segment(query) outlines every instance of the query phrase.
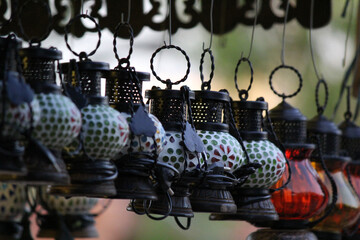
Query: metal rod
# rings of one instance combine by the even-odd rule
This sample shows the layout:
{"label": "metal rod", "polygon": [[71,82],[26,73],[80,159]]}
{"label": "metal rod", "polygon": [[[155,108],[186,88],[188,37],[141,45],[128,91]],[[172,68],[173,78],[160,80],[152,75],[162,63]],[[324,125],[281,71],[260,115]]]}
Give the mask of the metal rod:
{"label": "metal rod", "polygon": [[286,11],[285,10],[284,23],[283,29],[282,42],[281,59],[282,65],[285,65],[285,38],[286,26],[288,14],[290,2],[290,0],[287,0]]}

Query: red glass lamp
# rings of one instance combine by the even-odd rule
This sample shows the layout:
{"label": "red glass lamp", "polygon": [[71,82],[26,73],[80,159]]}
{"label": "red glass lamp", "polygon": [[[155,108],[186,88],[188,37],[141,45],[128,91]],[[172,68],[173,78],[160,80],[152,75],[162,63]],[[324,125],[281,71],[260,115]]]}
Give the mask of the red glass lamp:
{"label": "red glass lamp", "polygon": [[[292,178],[288,185],[282,190],[272,193],[272,201],[279,216],[280,222],[285,221],[289,227],[293,223],[293,228],[299,228],[295,225],[303,224],[306,229],[306,224],[310,218],[315,216],[324,210],[328,201],[328,192],[325,186],[321,181],[319,176],[311,165],[309,159],[316,145],[305,143],[306,137],[306,118],[302,115],[300,111],[283,100],[279,105],[270,111],[270,115],[274,130],[277,135],[284,144],[286,156],[289,161],[292,174]],[[287,179],[287,170],[284,175],[274,186],[276,188],[282,186]]]}
{"label": "red glass lamp", "polygon": [[[312,229],[319,239],[341,239],[341,233],[343,229],[351,227],[355,223],[359,216],[360,205],[359,200],[343,173],[345,169],[346,164],[350,161],[350,157],[344,157],[339,155],[340,149],[340,144],[341,132],[334,123],[325,118],[320,111],[320,114],[308,122],[308,133],[309,137],[313,136],[318,139],[318,147],[311,158],[312,164],[322,180],[324,182],[330,193],[330,197],[332,197],[331,184],[330,180],[325,175],[325,173],[321,166],[320,159],[321,157],[319,147],[322,151],[323,158],[328,169],[334,180],[338,193],[338,198],[334,207],[334,208],[326,218]],[[329,207],[332,201],[329,201],[328,206]]]}

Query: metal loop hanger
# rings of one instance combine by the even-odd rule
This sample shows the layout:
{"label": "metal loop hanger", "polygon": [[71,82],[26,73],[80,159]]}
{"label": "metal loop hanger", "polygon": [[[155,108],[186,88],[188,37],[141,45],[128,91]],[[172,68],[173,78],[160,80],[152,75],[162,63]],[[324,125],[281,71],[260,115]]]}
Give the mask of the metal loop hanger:
{"label": "metal loop hanger", "polygon": [[[328,86],[325,80],[322,75],[319,74],[315,61],[313,48],[312,41],[312,31],[313,25],[314,5],[314,0],[311,0],[310,19],[309,37],[310,45],[310,49],[313,66],[318,82],[316,86],[315,97],[316,97],[316,101],[317,111],[319,115],[322,115],[325,109],[328,102],[328,94],[329,96]],[[325,94],[324,101],[323,105],[320,105],[319,100],[319,94],[320,86],[322,85],[324,86]]]}
{"label": "metal loop hanger", "polygon": [[[239,97],[241,101],[246,101],[248,98],[248,93],[251,88],[253,81],[253,69],[252,64],[250,60],[253,44],[254,39],[255,27],[257,23],[258,11],[258,0],[256,0],[255,3],[255,15],[253,24],[252,31],[250,46],[249,53],[247,57],[243,57],[243,52],[241,52],[241,56],[238,62],[237,63],[235,70],[235,77],[234,75],[235,86],[238,92]],[[250,69],[250,81],[249,85],[247,89],[239,89],[237,81],[237,77],[238,69],[240,65],[243,62],[247,62]]]}
{"label": "metal loop hanger", "polygon": [[[203,47],[202,45],[203,51],[203,53],[201,54],[199,70],[200,72],[200,78],[202,83],[201,88],[201,90],[211,90],[211,82],[213,78],[215,68],[214,57],[212,53],[211,46],[212,48],[213,30],[213,10],[214,0],[211,0],[210,15],[210,27],[211,31],[210,38],[209,47],[205,49],[205,44],[203,41]],[[210,58],[211,66],[211,70],[210,74],[209,79],[208,81],[204,81],[203,68],[204,58],[206,54],[207,53],[208,53]]]}
{"label": "metal loop hanger", "polygon": [[[169,32],[169,44],[168,46],[164,40],[164,46],[161,47],[156,50],[155,51],[152,55],[151,59],[150,60],[150,68],[153,74],[157,80],[165,84],[167,89],[172,89],[172,86],[175,85],[179,84],[183,82],[187,79],[190,72],[190,66],[191,68],[190,59],[188,56],[185,51],[178,46],[174,45],[172,45],[171,36],[172,30],[171,25],[172,27],[172,14],[171,16],[172,10],[172,0],[168,0],[169,12],[169,29],[168,34]],[[185,74],[183,78],[174,82],[173,82],[169,79],[164,80],[159,77],[155,71],[153,65],[154,59],[159,52],[168,49],[174,49],[180,52],[184,56],[187,63],[187,69]]]}

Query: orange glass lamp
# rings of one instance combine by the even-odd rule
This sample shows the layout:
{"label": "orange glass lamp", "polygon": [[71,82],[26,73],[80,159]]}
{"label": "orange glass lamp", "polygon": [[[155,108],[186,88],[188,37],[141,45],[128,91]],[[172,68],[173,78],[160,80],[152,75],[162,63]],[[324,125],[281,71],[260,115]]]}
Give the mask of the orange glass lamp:
{"label": "orange glass lamp", "polygon": [[[327,96],[326,98],[324,106],[320,106],[317,100],[318,111],[318,115],[316,116],[308,122],[308,139],[316,139],[315,143],[318,145],[311,158],[312,164],[315,169],[318,173],[321,179],[325,184],[330,194],[330,200],[327,209],[335,199],[331,196],[335,193],[331,189],[331,185],[336,185],[337,192],[338,196],[335,205],[329,215],[321,222],[313,228],[313,231],[317,236],[319,240],[337,239],[341,239],[341,234],[343,230],[354,225],[360,215],[360,205],[359,200],[355,192],[350,185],[347,179],[343,173],[345,169],[346,164],[350,161],[350,157],[344,157],[339,155],[340,149],[340,142],[342,133],[339,128],[322,114],[326,106]],[[321,159],[322,157],[334,181],[333,183],[326,177],[321,165]],[[325,81],[319,81],[317,91],[318,91],[320,83],[324,83],[326,95],[327,95],[327,87]]]}
{"label": "orange glass lamp", "polygon": [[[283,101],[270,111],[271,125],[266,125],[267,128],[275,133],[278,139],[270,134],[270,140],[274,142],[278,141],[282,142],[285,149],[286,158],[288,159],[291,172],[291,180],[286,186],[282,188],[289,176],[288,166],[286,166],[286,170],[282,177],[273,187],[281,190],[274,192],[271,196],[272,202],[279,216],[279,220],[269,223],[271,229],[261,229],[251,234],[247,239],[310,239],[318,239],[312,232],[308,230],[311,226],[316,225],[321,219],[310,221],[311,218],[316,216],[325,210],[328,202],[329,192],[317,173],[311,165],[310,158],[312,153],[315,148],[314,144],[306,143],[307,119],[300,111],[289,104],[285,99],[293,97],[300,92],[302,84],[302,79],[301,75],[294,67],[288,66],[276,67],[270,76],[270,84],[271,88],[276,95],[283,98]],[[293,94],[279,94],[272,85],[272,77],[276,71],[285,68],[294,71],[299,78],[299,87]]]}
{"label": "orange glass lamp", "polygon": [[[343,133],[341,140],[341,151],[343,151],[345,155],[350,156],[352,160],[348,163],[344,172],[348,179],[360,199],[360,137],[360,127],[355,124],[351,119],[352,113],[348,110],[345,114],[345,120],[339,126]],[[356,225],[351,227],[351,230],[345,229],[343,233],[343,238],[348,239],[360,239],[360,227]],[[359,221],[356,223],[359,224]]]}

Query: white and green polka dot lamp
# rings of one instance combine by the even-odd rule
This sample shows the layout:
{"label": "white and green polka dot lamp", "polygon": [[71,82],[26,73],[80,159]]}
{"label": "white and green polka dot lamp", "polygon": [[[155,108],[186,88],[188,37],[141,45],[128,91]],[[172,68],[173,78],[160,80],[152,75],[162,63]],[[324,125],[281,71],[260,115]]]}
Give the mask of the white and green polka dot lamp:
{"label": "white and green polka dot lamp", "polygon": [[236,214],[222,215],[213,214],[211,217],[212,220],[245,220],[255,224],[259,222],[278,220],[278,216],[274,207],[270,199],[270,195],[269,188],[273,185],[280,179],[285,169],[286,160],[281,150],[268,140],[268,133],[262,130],[263,112],[268,106],[267,102],[261,101],[250,101],[243,100],[232,102],[232,107],[237,128],[242,136],[243,142],[249,157],[249,163],[256,163],[262,165],[254,173],[250,175],[244,183],[233,190],[232,193],[238,208]]}
{"label": "white and green polka dot lamp", "polygon": [[[232,110],[237,129],[242,137],[244,146],[249,157],[247,164],[255,164],[260,166],[255,172],[249,175],[244,183],[238,186],[231,191],[238,208],[236,214],[212,214],[210,220],[245,220],[255,224],[263,222],[278,220],[279,217],[270,199],[270,187],[276,183],[281,177],[285,169],[286,160],[284,155],[280,149],[268,140],[268,133],[262,130],[263,118],[263,113],[268,107],[268,103],[260,99],[256,101],[247,101],[249,87],[248,90],[239,90],[236,84],[241,101],[232,101]],[[233,173],[236,175],[237,171],[233,169]],[[238,64],[239,65],[243,59],[241,59]]]}
{"label": "white and green polka dot lamp", "polygon": [[[27,96],[26,92],[15,85],[24,83],[22,75],[19,71],[21,64],[19,59],[18,61],[18,53],[21,43],[14,34],[11,34],[7,37],[0,37],[0,98],[2,99],[0,105],[0,120],[1,131],[0,138],[0,147],[2,150],[0,154],[0,180],[12,180],[18,178],[16,177],[26,175],[26,166],[23,158],[24,152],[24,148],[19,145],[19,140],[24,139],[24,135],[31,127],[31,125],[37,123],[40,115],[38,102],[34,97],[33,93],[29,88],[31,95],[25,102],[22,96]],[[6,89],[3,89],[5,85]]]}
{"label": "white and green polka dot lamp", "polygon": [[[80,132],[80,137],[69,147],[66,159],[71,178],[71,185],[67,186],[52,186],[50,193],[71,196],[81,196],[98,197],[111,196],[116,194],[114,183],[117,171],[115,166],[110,160],[114,158],[121,150],[125,145],[129,132],[129,128],[125,119],[120,113],[109,106],[107,102],[107,98],[100,95],[101,90],[100,85],[101,79],[110,66],[106,63],[100,62],[93,62],[89,60],[82,60],[78,62],[63,63],[64,77],[65,85],[69,87],[75,82],[73,86],[81,91],[86,102],[81,108],[82,126]],[[78,75],[79,78],[75,79],[70,78],[72,74]],[[74,147],[81,150],[73,155]]]}
{"label": "white and green polka dot lamp", "polygon": [[201,185],[194,188],[190,198],[193,210],[197,212],[208,212],[231,213],[236,212],[237,207],[228,188],[232,187],[236,184],[236,179],[231,177],[225,173],[224,168],[228,171],[233,171],[240,168],[244,163],[244,155],[240,144],[236,138],[229,133],[229,125],[227,124],[225,115],[226,109],[230,107],[230,99],[228,93],[211,91],[204,88],[200,91],[195,91],[195,99],[191,104],[193,120],[198,133],[204,144],[206,149],[208,169],[220,163],[222,168],[220,172],[214,171],[208,171],[206,180]]}
{"label": "white and green polka dot lamp", "polygon": [[[77,62],[74,58],[67,63],[62,63],[63,76],[65,89],[81,110],[82,124],[80,132],[80,137],[69,146],[64,153],[66,156],[66,161],[70,174],[71,180],[71,184],[66,186],[52,186],[50,193],[59,195],[70,196],[105,197],[116,195],[116,191],[114,183],[117,173],[116,167],[111,160],[118,154],[125,145],[129,132],[129,127],[126,121],[119,112],[115,110],[108,105],[107,98],[101,96],[101,79],[105,78],[105,74],[109,69],[109,64],[104,62],[96,62],[88,58],[95,53],[100,43],[101,31],[95,19],[88,15],[77,15],[65,26],[65,40],[70,51],[80,58]],[[84,18],[86,18],[94,23],[99,34],[98,44],[95,50],[88,54],[84,52],[78,53],[73,51],[67,41],[69,32],[74,21],[79,21]]]}
{"label": "white and green polka dot lamp", "polygon": [[[39,192],[37,197],[40,204],[47,212],[46,214],[39,216],[37,220],[40,228],[37,237],[42,238],[54,238],[58,235],[60,231],[67,231],[75,238],[97,238],[98,234],[95,225],[94,215],[90,212],[98,202],[98,199],[94,198],[80,197],[75,197],[67,198],[59,196],[50,195],[47,191],[47,187],[44,186],[39,188]],[[64,224],[59,224],[61,220]],[[59,227],[61,226],[65,227],[66,229]]]}
{"label": "white and green polka dot lamp", "polygon": [[25,185],[19,184],[7,183],[1,182],[0,185],[0,238],[2,239],[15,240],[20,239],[23,229],[21,225],[22,218],[24,217],[26,209],[26,194]]}
{"label": "white and green polka dot lamp", "polygon": [[73,102],[67,97],[61,94],[61,89],[56,84],[56,73],[55,62],[62,58],[62,53],[56,49],[52,48],[48,49],[30,45],[30,47],[21,49],[20,54],[22,61],[23,70],[25,79],[35,91],[37,100],[40,107],[40,121],[34,127],[32,133],[32,137],[40,144],[44,147],[49,149],[47,153],[43,151],[39,153],[42,148],[35,143],[27,147],[26,160],[28,169],[27,182],[35,184],[68,184],[70,179],[63,159],[61,155],[62,149],[73,141],[79,134],[81,127],[81,116],[79,110]]}
{"label": "white and green polka dot lamp", "polygon": [[[154,184],[150,179],[151,171],[156,161],[158,154],[162,151],[165,140],[165,131],[160,122],[154,115],[150,114],[145,110],[145,106],[142,95],[142,82],[150,80],[150,73],[135,71],[135,68],[130,66],[130,59],[132,51],[133,37],[133,30],[129,23],[120,22],[115,29],[113,48],[118,64],[114,69],[109,71],[106,77],[106,96],[108,97],[110,106],[118,110],[131,126],[129,136],[126,140],[126,145],[114,159],[118,170],[118,175],[115,181],[116,191],[116,195],[111,197],[117,199],[140,199],[157,200]],[[130,48],[129,55],[125,58],[119,58],[116,46],[117,33],[121,27],[127,27],[130,34]],[[140,126],[143,130],[137,131]]]}

